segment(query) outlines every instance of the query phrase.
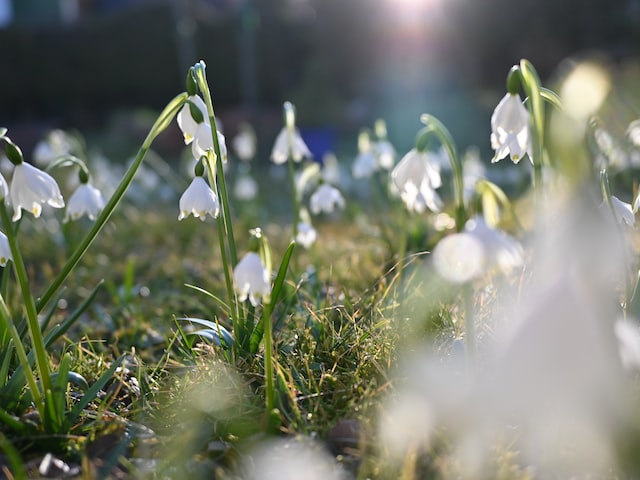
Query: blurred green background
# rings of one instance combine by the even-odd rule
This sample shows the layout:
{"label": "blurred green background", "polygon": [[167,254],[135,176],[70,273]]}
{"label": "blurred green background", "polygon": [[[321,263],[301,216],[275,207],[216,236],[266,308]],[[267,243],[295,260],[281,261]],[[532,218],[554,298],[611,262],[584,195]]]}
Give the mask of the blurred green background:
{"label": "blurred green background", "polygon": [[[489,115],[504,91],[504,80],[509,67],[523,57],[530,59],[546,82],[565,59],[595,52],[622,67],[635,60],[640,50],[640,0],[291,0],[0,0],[0,125],[7,126],[17,142],[29,148],[47,129],[74,127],[86,132],[115,128],[137,140],[147,132],[136,132],[136,121],[123,112],[157,111],[183,89],[187,67],[204,58],[217,110],[229,137],[241,121],[250,120],[268,144],[281,124],[281,104],[288,99],[297,105],[299,125],[310,135],[319,135],[318,148],[338,149],[342,141],[355,153],[357,131],[380,117],[388,121],[390,138],[401,152],[411,147],[421,112],[437,115],[450,129],[462,149],[472,143],[488,151]],[[173,143],[163,145],[171,154],[181,147],[178,135]]]}

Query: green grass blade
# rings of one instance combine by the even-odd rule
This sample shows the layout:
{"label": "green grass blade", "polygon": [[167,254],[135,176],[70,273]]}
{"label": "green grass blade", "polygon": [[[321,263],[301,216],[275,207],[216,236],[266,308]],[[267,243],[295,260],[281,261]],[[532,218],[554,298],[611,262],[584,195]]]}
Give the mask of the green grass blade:
{"label": "green grass blade", "polygon": [[113,376],[116,370],[121,364],[125,357],[124,353],[119,358],[115,360],[107,371],[92,385],[68,414],[67,419],[72,423],[74,422],[88,404],[97,396],[100,391]]}

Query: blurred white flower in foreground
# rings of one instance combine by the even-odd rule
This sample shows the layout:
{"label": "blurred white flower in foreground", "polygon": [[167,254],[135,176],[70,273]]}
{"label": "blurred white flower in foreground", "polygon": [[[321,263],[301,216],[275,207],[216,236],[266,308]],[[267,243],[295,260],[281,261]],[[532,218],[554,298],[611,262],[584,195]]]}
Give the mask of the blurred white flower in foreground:
{"label": "blurred white flower in foreground", "polygon": [[614,326],[616,337],[619,343],[619,352],[621,361],[624,367],[628,369],[640,370],[640,330],[637,323],[621,318],[616,321]]}
{"label": "blurred white flower in foreground", "polygon": [[239,301],[244,301],[248,298],[253,306],[260,304],[262,297],[271,293],[270,278],[270,274],[266,269],[263,264],[258,253],[254,252],[248,252],[237,264],[233,271],[234,282]]}
{"label": "blurred white flower in foreground", "polygon": [[339,208],[344,208],[345,204],[345,200],[339,190],[327,183],[322,183],[310,197],[310,210],[315,215],[321,212],[332,213],[336,207]]}
{"label": "blurred white flower in foreground", "polygon": [[9,260],[13,260],[7,236],[4,233],[0,232],[0,266],[4,267]]}
{"label": "blurred white flower in foreground", "polygon": [[59,188],[54,178],[47,173],[29,164],[23,162],[15,167],[10,187],[10,199],[14,210],[13,221],[21,219],[22,209],[29,210],[37,219],[40,215],[42,210],[42,204],[45,203],[55,208],[62,208],[65,204]]}
{"label": "blurred white flower in foreground", "polygon": [[213,190],[211,189],[202,176],[196,176],[180,198],[179,205],[180,211],[178,219],[181,220],[192,214],[197,218],[199,217],[201,221],[205,221],[205,218],[208,213],[212,218],[217,218],[219,211],[219,204],[217,196]]}
{"label": "blurred white flower in foreground", "polygon": [[[611,206],[612,209],[617,222],[620,224],[625,224],[631,227],[635,226],[635,221],[634,210],[631,205],[618,199],[618,198],[612,195],[610,198]],[[606,203],[603,205],[606,206]]]}
{"label": "blurred white flower in foreground", "polygon": [[63,221],[66,223],[69,219],[76,220],[86,214],[90,220],[95,220],[105,206],[105,201],[100,191],[89,182],[80,184],[68,200],[66,215]]}
{"label": "blurred white flower in foreground", "polygon": [[272,439],[257,446],[248,456],[248,461],[244,465],[244,473],[241,477],[249,480],[298,480],[303,478],[307,480],[347,480],[350,476],[337,463],[322,446],[311,440],[302,437],[295,438]]}
{"label": "blurred white flower in foreground", "polygon": [[393,182],[397,188],[408,210],[418,213],[424,212],[426,208],[434,212],[439,211],[443,205],[441,200],[436,191],[442,184],[439,168],[433,160],[433,154],[423,151],[419,151],[414,148],[404,156],[392,171],[391,176]]}
{"label": "blurred white flower in foreground", "polygon": [[496,162],[510,154],[511,159],[514,163],[518,163],[525,153],[528,153],[531,159],[531,143],[529,117],[529,113],[522,103],[519,95],[515,94],[507,93],[502,99],[496,107],[491,118],[491,146],[496,151],[491,163]]}
{"label": "blurred white flower in foreground", "polygon": [[467,221],[464,232],[452,234],[442,239],[436,246],[433,252],[434,266],[440,275],[450,281],[457,283],[463,283],[488,273],[496,268],[505,273],[523,264],[523,255],[522,246],[513,238],[500,230],[489,227],[481,216],[477,216]]}
{"label": "blurred white flower in foreground", "polygon": [[275,164],[285,164],[291,152],[293,162],[300,162],[304,159],[311,159],[313,156],[311,152],[297,129],[293,129],[290,131],[285,125],[276,138],[272,149],[271,158]]}

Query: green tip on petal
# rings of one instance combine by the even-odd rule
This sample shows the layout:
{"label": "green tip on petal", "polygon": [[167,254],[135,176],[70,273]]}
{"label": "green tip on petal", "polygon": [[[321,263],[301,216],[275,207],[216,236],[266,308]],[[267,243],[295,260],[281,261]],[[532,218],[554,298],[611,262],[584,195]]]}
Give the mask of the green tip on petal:
{"label": "green tip on petal", "polygon": [[513,94],[518,94],[520,90],[521,84],[521,74],[519,65],[514,65],[510,70],[507,76],[507,82],[506,80],[507,89],[508,93]]}

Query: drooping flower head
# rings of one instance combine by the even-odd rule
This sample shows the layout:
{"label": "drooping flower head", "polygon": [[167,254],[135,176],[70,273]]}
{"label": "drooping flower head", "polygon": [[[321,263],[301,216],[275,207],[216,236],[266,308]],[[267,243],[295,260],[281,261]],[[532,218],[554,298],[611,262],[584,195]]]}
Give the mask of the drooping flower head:
{"label": "drooping flower head", "polygon": [[255,157],[256,153],[257,143],[255,131],[249,123],[244,123],[239,126],[239,132],[232,140],[232,146],[235,153],[240,160],[245,161],[250,161]]}
{"label": "drooping flower head", "polygon": [[374,129],[376,137],[373,147],[377,161],[377,166],[382,169],[387,170],[391,170],[395,164],[396,154],[396,150],[388,139],[387,134],[386,122],[382,119],[379,119],[375,121]]}
{"label": "drooping flower head", "polygon": [[370,138],[369,132],[366,130],[362,130],[358,136],[358,154],[354,160],[352,168],[352,174],[355,179],[371,177],[378,168],[378,163]]}
{"label": "drooping flower head", "polygon": [[304,158],[309,159],[314,158],[295,125],[295,110],[293,106],[290,102],[285,102],[284,106],[285,116],[285,125],[279,133],[274,143],[271,154],[271,160],[276,164],[284,164],[290,156],[294,162],[301,162]]}
{"label": "drooping flower head", "polygon": [[178,219],[181,220],[187,217],[191,214],[202,221],[205,221],[207,213],[213,218],[217,218],[219,211],[219,202],[216,194],[207,183],[203,177],[204,169],[202,162],[198,162],[196,166],[196,175],[189,186],[182,195],[179,202],[180,213]]}
{"label": "drooping flower head", "polygon": [[86,214],[90,220],[95,220],[105,206],[105,201],[100,191],[90,183],[87,175],[86,179],[81,173],[81,183],[70,197],[68,202],[66,214],[63,222],[67,222],[69,219],[76,220]]}
{"label": "drooping flower head", "polygon": [[491,117],[491,146],[496,151],[491,163],[495,163],[509,154],[513,163],[518,163],[525,153],[531,158],[531,137],[529,113],[522,102],[518,93],[507,93],[502,99],[496,107]]}
{"label": "drooping flower head", "polygon": [[[177,115],[177,122],[183,134],[185,143],[187,145],[191,144],[192,152],[194,158],[199,159],[206,154],[207,150],[215,153],[214,141],[211,126],[209,120],[207,108],[202,98],[196,95],[192,95]],[[224,135],[216,129],[222,162],[227,160],[227,149]],[[216,120],[216,124],[220,123]]]}
{"label": "drooping flower head", "polygon": [[433,161],[432,154],[426,151],[420,151],[414,148],[404,156],[392,171],[391,176],[392,180],[408,210],[421,213],[428,209],[437,213],[442,207],[442,202],[436,191],[442,184],[438,164]]}
{"label": "drooping flower head", "polygon": [[332,213],[336,207],[340,208],[344,208],[345,204],[344,198],[338,189],[327,183],[322,183],[310,197],[310,211],[315,215],[321,212]]}
{"label": "drooping flower head", "polygon": [[270,278],[270,274],[263,265],[260,256],[257,252],[248,252],[238,263],[234,269],[233,273],[235,289],[238,295],[238,300],[242,302],[248,298],[253,306],[259,305],[263,297],[271,292]]}
{"label": "drooping flower head", "polygon": [[29,164],[22,162],[15,166],[9,192],[11,201],[14,211],[13,220],[16,221],[20,219],[22,214],[22,209],[29,211],[37,218],[40,216],[43,204],[47,204],[55,208],[62,208],[65,204],[59,188],[54,178],[47,173]]}

